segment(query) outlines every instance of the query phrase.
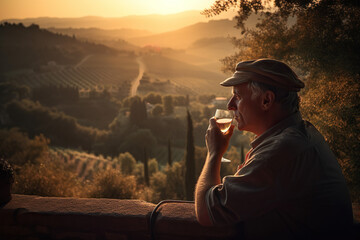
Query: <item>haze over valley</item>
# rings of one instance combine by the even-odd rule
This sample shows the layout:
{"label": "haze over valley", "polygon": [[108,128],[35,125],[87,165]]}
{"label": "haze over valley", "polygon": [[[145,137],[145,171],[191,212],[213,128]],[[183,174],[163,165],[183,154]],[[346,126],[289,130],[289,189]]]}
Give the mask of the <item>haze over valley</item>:
{"label": "haze over valley", "polygon": [[[203,18],[196,10],[170,15],[157,15],[133,16],[118,18],[85,17],[81,18],[44,18],[22,19],[8,19],[1,22],[20,23],[26,27],[35,24],[39,26],[38,32],[48,31],[63,36],[68,36],[80,44],[92,44],[107,49],[105,54],[110,55],[116,54],[122,63],[129,60],[129,64],[124,64],[117,66],[115,57],[109,56],[107,69],[117,69],[118,75],[123,76],[117,78],[120,84],[134,67],[131,63],[138,64],[140,60],[146,69],[146,73],[151,77],[162,81],[171,80],[177,85],[185,89],[190,87],[192,94],[200,92],[202,83],[211,93],[220,94],[224,90],[217,85],[226,75],[222,73],[220,59],[235,52],[229,36],[239,36],[239,30],[235,28],[235,21],[227,19],[214,20],[210,19],[206,21],[196,22]],[[66,71],[81,63],[85,68],[86,62],[97,58],[96,54],[104,54],[105,52],[95,53],[86,49],[81,49],[82,54],[77,56],[77,60],[65,61],[63,56],[59,61],[58,56],[49,57],[46,61],[38,59],[37,71],[31,68],[19,68],[5,74],[24,84],[24,72],[31,74],[26,76],[30,82],[38,81],[44,73],[38,69],[46,69],[46,74],[55,74],[48,72],[61,71]],[[70,55],[72,51],[61,41],[52,45],[46,44],[47,48],[65,48]],[[3,48],[9,49],[2,54],[9,54],[10,46],[6,46],[6,39],[11,38],[11,34],[3,39]],[[24,37],[36,45],[36,41],[42,41],[39,36],[36,40],[31,40],[34,36],[28,36]],[[26,48],[35,48],[30,43],[17,42],[23,48],[27,44]],[[34,53],[30,61],[33,65],[39,56]],[[109,84],[105,79],[98,84]],[[251,18],[249,22],[253,24],[257,19]],[[99,63],[98,68],[106,68],[103,64]],[[128,83],[133,81],[134,77],[132,78],[127,79]],[[12,46],[19,40],[14,39]],[[4,62],[4,69],[8,63]],[[127,65],[133,67],[126,69]],[[39,50],[40,45],[35,47]],[[137,62],[132,59],[137,58]]]}
{"label": "haze over valley", "polygon": [[[220,59],[235,53],[231,37],[241,37],[239,29],[234,28],[236,22],[228,18],[204,18],[197,10],[164,15],[157,14],[130,16],[116,18],[94,17],[66,18],[45,17],[20,19],[2,19],[0,27],[0,140],[6,143],[0,146],[0,152],[5,151],[10,160],[19,169],[19,176],[27,180],[17,182],[14,188],[15,193],[44,195],[48,190],[63,189],[70,192],[66,196],[85,197],[95,197],[138,198],[155,203],[165,198],[184,199],[185,160],[187,144],[190,144],[188,131],[193,131],[193,139],[195,172],[198,176],[206,154],[204,138],[209,119],[213,116],[216,108],[225,108],[227,100],[231,93],[229,88],[220,87],[219,83],[229,75],[222,72]],[[245,151],[248,138],[237,132],[232,139],[228,158],[237,160],[223,167],[223,174],[230,173],[240,161],[240,151]],[[57,187],[56,183],[44,181],[47,185],[39,187],[36,178],[47,175],[72,174],[77,180],[66,186]],[[98,193],[108,188],[99,186],[108,173],[123,184],[106,193]],[[11,151],[11,144],[34,157],[19,159]],[[46,174],[28,174],[28,168],[37,172],[41,166],[47,166]],[[121,192],[124,184],[133,184],[126,196]],[[57,164],[66,170],[54,167],[50,164]],[[61,196],[65,194],[56,192],[51,195]],[[35,185],[34,189],[27,188]]]}

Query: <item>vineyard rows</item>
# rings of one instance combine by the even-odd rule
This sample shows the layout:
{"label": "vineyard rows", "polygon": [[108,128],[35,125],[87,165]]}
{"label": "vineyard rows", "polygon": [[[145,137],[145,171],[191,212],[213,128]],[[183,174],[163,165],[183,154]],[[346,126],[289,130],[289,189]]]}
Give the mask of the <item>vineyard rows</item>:
{"label": "vineyard rows", "polygon": [[98,156],[84,152],[77,151],[69,149],[62,148],[56,147],[50,148],[50,153],[53,158],[60,159],[70,166],[76,173],[80,177],[84,179],[91,179],[95,173],[103,170],[107,170],[112,168],[116,169],[120,169],[120,165],[115,161],[110,158],[104,158],[102,155]]}
{"label": "vineyard rows", "polygon": [[131,81],[136,74],[133,74],[124,72],[120,73],[117,69],[109,68],[97,68],[81,67],[75,68],[71,67],[71,68],[64,69],[56,71],[15,77],[12,81],[19,84],[29,86],[30,88],[34,88],[46,85],[67,86],[76,87],[80,89],[92,89],[98,86],[110,86],[108,85],[117,86],[122,85]]}
{"label": "vineyard rows", "polygon": [[[93,175],[99,172],[104,170],[115,169],[120,170],[120,164],[117,158],[113,158],[109,157],[105,158],[102,156],[96,156],[96,155],[65,148],[55,147],[50,148],[50,155],[56,159],[60,159],[70,166],[76,173],[80,178],[87,179],[92,179]],[[159,146],[155,152],[159,165],[165,165],[167,161],[168,156],[167,147]],[[184,155],[184,149],[172,148],[172,158],[173,162],[179,161],[183,159]]]}

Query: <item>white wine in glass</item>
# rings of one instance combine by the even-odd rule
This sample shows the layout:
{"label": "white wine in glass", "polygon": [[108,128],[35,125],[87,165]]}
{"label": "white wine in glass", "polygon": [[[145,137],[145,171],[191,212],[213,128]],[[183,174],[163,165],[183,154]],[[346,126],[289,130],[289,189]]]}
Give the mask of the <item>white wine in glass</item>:
{"label": "white wine in glass", "polygon": [[232,123],[234,115],[233,111],[220,109],[216,109],[215,116],[216,122],[218,126],[223,133],[226,133],[229,129]]}
{"label": "white wine in glass", "polygon": [[224,118],[222,119],[220,119],[216,120],[217,123],[220,129],[223,133],[226,133],[229,129],[231,125],[232,121],[232,119]]}
{"label": "white wine in glass", "polygon": [[[234,116],[234,115],[233,111],[220,109],[217,109],[215,113],[215,119],[218,126],[223,134],[224,134],[228,131],[231,126]],[[231,160],[227,159],[222,157],[221,162],[231,162]]]}

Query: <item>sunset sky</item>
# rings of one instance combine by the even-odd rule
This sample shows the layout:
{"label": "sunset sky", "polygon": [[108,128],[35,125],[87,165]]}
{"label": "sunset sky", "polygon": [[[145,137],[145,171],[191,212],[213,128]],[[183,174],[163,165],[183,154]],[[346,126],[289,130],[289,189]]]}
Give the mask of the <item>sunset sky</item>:
{"label": "sunset sky", "polygon": [[202,10],[211,6],[215,0],[0,0],[0,19],[19,18],[45,17],[74,17],[91,16],[114,17],[118,17],[132,15],[163,14],[167,14],[176,13],[188,10]]}

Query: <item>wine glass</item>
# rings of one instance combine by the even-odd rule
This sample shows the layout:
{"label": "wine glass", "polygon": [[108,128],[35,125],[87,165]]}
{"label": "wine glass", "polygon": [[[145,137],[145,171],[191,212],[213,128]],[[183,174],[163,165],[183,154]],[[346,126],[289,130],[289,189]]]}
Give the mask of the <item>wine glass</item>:
{"label": "wine glass", "polygon": [[223,133],[225,134],[229,129],[232,123],[234,116],[234,115],[233,111],[229,110],[220,109],[216,109],[215,115],[215,119],[218,126],[222,132]]}
{"label": "wine glass", "polygon": [[[230,110],[218,109],[216,109],[215,115],[215,119],[218,126],[223,134],[224,134],[228,131],[231,126],[234,116],[234,112]],[[223,157],[222,156],[221,162],[230,162],[232,161]]]}

